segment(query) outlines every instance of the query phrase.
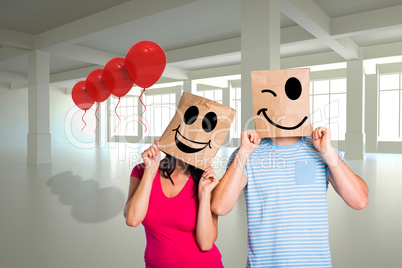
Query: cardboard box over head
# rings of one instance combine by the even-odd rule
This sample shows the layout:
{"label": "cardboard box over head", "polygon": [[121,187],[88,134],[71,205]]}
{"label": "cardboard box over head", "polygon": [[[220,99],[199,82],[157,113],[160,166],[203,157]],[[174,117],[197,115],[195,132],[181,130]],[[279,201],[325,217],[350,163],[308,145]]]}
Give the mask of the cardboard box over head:
{"label": "cardboard box over head", "polygon": [[312,131],[310,116],[310,69],[306,68],[298,69],[271,70],[263,71],[251,71],[253,105],[255,128],[260,137],[280,137],[307,136],[311,135]]}
{"label": "cardboard box over head", "polygon": [[223,143],[224,142],[235,114],[235,110],[231,108],[211,100],[185,92],[184,92],[180,100],[176,113],[166,129],[160,139],[160,150],[174,157],[203,170],[210,166],[216,154]]}

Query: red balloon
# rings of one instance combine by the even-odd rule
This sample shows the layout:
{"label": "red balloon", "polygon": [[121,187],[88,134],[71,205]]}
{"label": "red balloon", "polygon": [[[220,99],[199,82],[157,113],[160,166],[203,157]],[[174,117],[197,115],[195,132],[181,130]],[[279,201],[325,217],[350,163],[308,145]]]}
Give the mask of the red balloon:
{"label": "red balloon", "polygon": [[106,87],[103,81],[102,80],[102,69],[96,69],[89,73],[89,74],[86,79],[86,85],[89,95],[94,101],[98,102],[102,102],[106,100],[111,94]]}
{"label": "red balloon", "polygon": [[81,109],[86,111],[87,110],[91,108],[95,101],[90,97],[86,88],[86,83],[85,81],[81,81],[77,83],[73,86],[72,93],[72,98],[76,106]]}
{"label": "red balloon", "polygon": [[128,93],[132,88],[134,83],[131,79],[124,65],[125,59],[121,57],[117,57],[107,62],[103,69],[101,76],[104,83],[106,87],[110,93],[117,97],[122,97]]}
{"label": "red balloon", "polygon": [[151,86],[157,82],[161,76],[165,68],[166,64],[166,56],[162,48],[157,44],[151,41],[144,40],[146,41],[141,41],[135,44],[130,48],[125,57],[125,65],[131,79],[137,85],[142,88],[147,88]]}

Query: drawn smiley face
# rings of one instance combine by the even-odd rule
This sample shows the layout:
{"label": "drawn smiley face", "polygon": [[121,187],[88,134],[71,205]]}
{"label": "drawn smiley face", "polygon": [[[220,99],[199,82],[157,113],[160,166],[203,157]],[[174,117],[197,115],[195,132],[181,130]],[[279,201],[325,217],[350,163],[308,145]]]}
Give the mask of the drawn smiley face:
{"label": "drawn smiley face", "polygon": [[160,139],[160,150],[180,160],[203,170],[210,166],[216,154],[221,146],[225,141],[226,137],[235,115],[235,111],[229,107],[209,99],[186,92],[183,92],[175,114],[166,128]]}
{"label": "drawn smiley face", "polygon": [[255,71],[251,72],[252,82],[253,106],[256,132],[262,137],[279,137],[306,136],[311,134],[310,111],[310,98],[309,94],[310,78],[310,70],[306,68],[298,69],[271,70],[263,71]]}
{"label": "drawn smiley face", "polygon": [[[211,139],[207,142],[203,142],[195,141],[185,137],[180,131],[180,123],[176,128],[171,131],[175,131],[175,143],[178,149],[186,153],[195,153],[200,151],[208,147],[211,149]],[[211,111],[206,113],[202,119],[202,129],[205,133],[209,133],[214,130],[217,124],[218,119],[216,113]],[[189,126],[195,123],[199,117],[200,112],[197,106],[190,106],[185,112],[183,118],[184,124]]]}
{"label": "drawn smiley face", "polygon": [[[299,99],[302,94],[302,89],[303,91],[302,85],[297,77],[291,77],[286,81],[284,89],[286,96],[289,100],[295,101]],[[284,126],[280,124],[273,121],[267,114],[267,112],[268,108],[262,108],[258,110],[257,115],[261,115],[262,114],[267,121],[274,126],[281,129],[288,130],[293,130],[298,128],[303,125],[308,118],[308,116],[303,117],[300,122],[295,125],[288,126]],[[264,89],[260,91],[263,93],[273,94],[273,97],[277,97],[277,95],[274,90],[268,89]]]}

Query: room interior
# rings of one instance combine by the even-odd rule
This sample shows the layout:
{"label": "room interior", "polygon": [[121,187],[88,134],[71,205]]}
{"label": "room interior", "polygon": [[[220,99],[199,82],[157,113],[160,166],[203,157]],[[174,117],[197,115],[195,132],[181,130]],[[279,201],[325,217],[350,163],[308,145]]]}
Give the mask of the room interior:
{"label": "room interior", "polygon": [[[0,185],[1,238],[0,253],[0,267],[68,268],[73,267],[144,267],[145,234],[142,226],[131,228],[125,224],[123,209],[127,195],[130,172],[135,165],[141,162],[141,154],[154,139],[159,139],[173,115],[182,92],[188,92],[215,100],[237,110],[236,116],[224,144],[215,158],[214,166],[219,178],[224,174],[228,158],[239,145],[240,130],[253,129],[253,116],[250,72],[256,70],[310,68],[310,110],[314,127],[323,126],[331,129],[333,146],[343,153],[349,167],[366,181],[370,189],[368,206],[364,210],[356,211],[347,206],[332,188],[328,187],[329,235],[333,267],[343,268],[354,267],[400,267],[402,244],[402,36],[402,2],[398,0],[301,0],[180,0],[170,1],[106,0],[36,1],[2,1],[0,11]],[[125,56],[130,47],[143,40],[150,40],[160,45],[166,54],[167,62],[164,72],[156,84],[146,89],[140,98],[143,89],[135,85],[128,94],[120,99],[113,96],[84,113],[72,101],[71,92],[76,83],[85,79],[91,71],[101,68],[111,59]],[[243,195],[229,214],[219,218],[219,235],[216,244],[221,252],[225,267],[245,267],[247,255],[247,227],[245,203]],[[147,132],[139,119],[146,123]]]}

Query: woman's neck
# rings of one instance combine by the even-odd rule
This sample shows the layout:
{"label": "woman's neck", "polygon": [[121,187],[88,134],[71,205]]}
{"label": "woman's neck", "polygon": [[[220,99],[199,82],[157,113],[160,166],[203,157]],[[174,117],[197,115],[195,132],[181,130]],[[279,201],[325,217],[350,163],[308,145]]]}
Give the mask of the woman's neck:
{"label": "woman's neck", "polygon": [[188,166],[188,165],[181,160],[177,159],[176,168],[177,171],[181,173],[187,174],[189,173]]}

